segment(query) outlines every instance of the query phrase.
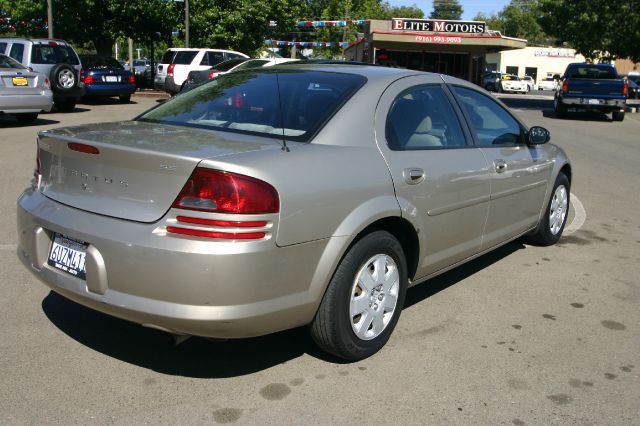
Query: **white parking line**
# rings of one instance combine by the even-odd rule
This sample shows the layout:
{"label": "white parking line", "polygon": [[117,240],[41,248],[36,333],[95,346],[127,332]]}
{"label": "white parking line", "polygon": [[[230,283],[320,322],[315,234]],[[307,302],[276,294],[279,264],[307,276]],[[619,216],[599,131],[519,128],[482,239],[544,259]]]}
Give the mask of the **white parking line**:
{"label": "white parking line", "polygon": [[566,226],[563,233],[567,235],[571,234],[579,230],[583,225],[586,219],[586,212],[583,205],[579,199],[575,194],[571,194],[570,198],[570,202],[573,207],[575,214],[570,224]]}

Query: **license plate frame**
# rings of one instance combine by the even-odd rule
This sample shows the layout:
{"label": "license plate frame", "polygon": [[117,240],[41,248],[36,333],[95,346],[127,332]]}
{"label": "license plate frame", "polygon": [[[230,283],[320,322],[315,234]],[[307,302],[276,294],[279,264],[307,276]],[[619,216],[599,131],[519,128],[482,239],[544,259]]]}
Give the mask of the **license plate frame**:
{"label": "license plate frame", "polygon": [[28,86],[28,80],[26,77],[22,77],[16,76],[17,77],[12,77],[12,82],[13,86]]}
{"label": "license plate frame", "polygon": [[74,239],[58,233],[54,233],[54,237],[50,248],[47,260],[48,265],[80,279],[86,280],[86,254],[88,243],[80,241]]}
{"label": "license plate frame", "polygon": [[119,82],[119,80],[118,76],[104,76],[104,81],[110,83],[115,83]]}
{"label": "license plate frame", "polygon": [[600,105],[601,103],[602,102],[598,99],[588,99],[587,102],[587,104],[592,105]]}

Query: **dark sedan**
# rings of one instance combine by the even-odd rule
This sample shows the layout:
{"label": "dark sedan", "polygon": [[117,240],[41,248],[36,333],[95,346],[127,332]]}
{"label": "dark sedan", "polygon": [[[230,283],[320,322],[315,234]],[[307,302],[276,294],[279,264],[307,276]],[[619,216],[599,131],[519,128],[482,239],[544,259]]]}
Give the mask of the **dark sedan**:
{"label": "dark sedan", "polygon": [[136,90],[135,80],[134,76],[121,65],[118,61],[111,57],[95,55],[80,55],[80,59],[82,64],[81,78],[85,85],[86,91],[85,97],[113,97],[118,96],[122,103],[126,103],[130,101],[131,96]]}

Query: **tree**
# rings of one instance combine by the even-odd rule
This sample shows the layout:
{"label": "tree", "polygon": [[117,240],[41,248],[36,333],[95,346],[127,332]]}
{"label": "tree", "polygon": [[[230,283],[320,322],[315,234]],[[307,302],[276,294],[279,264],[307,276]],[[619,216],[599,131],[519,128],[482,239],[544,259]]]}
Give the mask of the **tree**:
{"label": "tree", "polygon": [[558,42],[570,45],[587,58],[608,61],[618,58],[630,58],[635,61],[640,60],[640,0],[599,1],[587,0],[540,0],[540,8],[542,15],[539,21],[542,28],[549,34],[557,38]]}
{"label": "tree", "polygon": [[429,16],[429,18],[433,19],[454,20],[460,20],[463,13],[463,9],[461,5],[458,0],[433,0],[433,10]]}
{"label": "tree", "polygon": [[512,0],[499,14],[499,18],[502,22],[502,34],[511,37],[526,39],[529,44],[549,44],[550,40],[538,22],[539,16],[538,0]]}
{"label": "tree", "polygon": [[473,19],[475,21],[480,21],[486,23],[488,29],[502,32],[504,28],[504,23],[500,17],[496,14],[486,15],[481,12],[476,15]]}

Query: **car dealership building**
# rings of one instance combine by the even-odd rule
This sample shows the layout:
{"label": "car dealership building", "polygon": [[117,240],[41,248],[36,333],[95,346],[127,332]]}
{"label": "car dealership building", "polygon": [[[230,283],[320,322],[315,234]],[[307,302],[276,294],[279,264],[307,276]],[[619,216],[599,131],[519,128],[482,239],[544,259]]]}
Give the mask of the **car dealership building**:
{"label": "car dealership building", "polygon": [[362,61],[406,68],[447,74],[480,84],[487,65],[486,55],[509,50],[526,48],[526,40],[506,37],[495,31],[489,30],[484,22],[435,20],[406,18],[395,18],[391,20],[369,20],[365,26],[364,32],[358,42],[346,49],[344,55],[347,60]]}

